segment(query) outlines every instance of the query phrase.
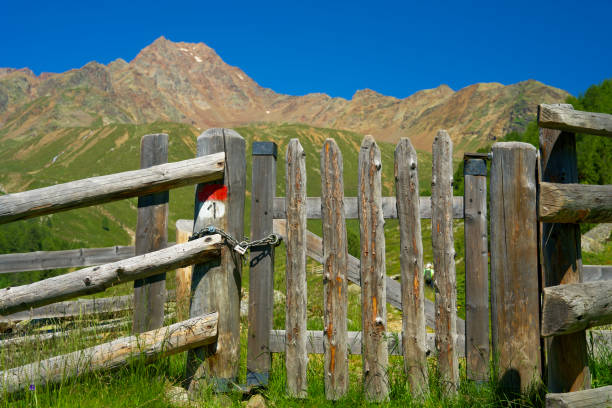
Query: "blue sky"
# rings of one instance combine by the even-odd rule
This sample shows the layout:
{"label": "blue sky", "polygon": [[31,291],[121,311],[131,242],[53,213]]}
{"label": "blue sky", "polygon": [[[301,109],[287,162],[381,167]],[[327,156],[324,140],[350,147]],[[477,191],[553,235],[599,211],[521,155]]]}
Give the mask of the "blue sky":
{"label": "blue sky", "polygon": [[370,88],[387,95],[406,97],[419,90],[445,84],[456,90],[477,82],[501,82],[505,85],[532,78],[578,95],[590,85],[612,77],[612,1],[530,1],[494,2],[385,1],[261,2],[153,1],[40,1],[20,2],[0,0],[0,67],[29,67],[35,72],[62,72],[94,60],[105,64],[117,58],[129,61],[143,48],[162,35],[173,41],[203,42],[213,48],[229,64],[238,66],[261,85],[283,93],[299,95],[314,92],[350,98],[357,89]]}

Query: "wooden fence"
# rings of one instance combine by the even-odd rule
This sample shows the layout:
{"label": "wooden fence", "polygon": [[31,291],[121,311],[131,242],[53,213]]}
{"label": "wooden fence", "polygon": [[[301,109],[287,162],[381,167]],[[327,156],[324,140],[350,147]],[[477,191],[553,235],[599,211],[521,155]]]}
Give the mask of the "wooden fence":
{"label": "wooden fence", "polygon": [[[247,360],[247,386],[266,386],[269,381],[272,353],[284,352],[288,395],[306,398],[308,353],[323,354],[326,398],[339,399],[349,390],[348,354],[362,354],[364,395],[372,402],[389,399],[388,355],[402,355],[410,388],[415,395],[428,393],[427,354],[436,354],[444,394],[456,394],[459,381],[459,358],[464,357],[468,380],[487,381],[492,360],[505,390],[524,391],[544,381],[552,393],[548,401],[566,400],[564,392],[586,392],[591,400],[600,403],[609,397],[609,388],[581,391],[590,387],[586,355],[585,328],[612,322],[612,280],[589,282],[585,270],[603,278],[610,271],[605,267],[581,267],[579,223],[612,221],[612,187],[577,185],[574,131],[612,135],[611,116],[574,111],[566,106],[540,106],[541,141],[539,157],[534,147],[523,143],[496,143],[492,148],[490,179],[490,216],[487,215],[487,157],[466,156],[464,197],[452,197],[452,144],[448,133],[440,130],[433,142],[432,197],[419,197],[417,155],[408,139],[402,139],[396,147],[394,169],[395,197],[382,197],[380,149],[371,137],[365,136],[359,152],[357,197],[344,197],[342,153],[331,138],[321,148],[321,197],[306,197],[306,156],[297,138],[287,146],[285,173],[286,197],[275,197],[277,148],[272,142],[253,142],[250,238],[259,240],[274,232],[283,236],[287,252],[285,330],[273,330],[274,245],[251,247]],[[182,329],[200,327],[200,336],[177,338],[173,352],[189,349],[186,374],[189,390],[198,390],[204,375],[221,391],[228,390],[239,378],[241,257],[216,234],[167,247],[167,196],[159,191],[196,182],[194,221],[185,228],[197,231],[212,225],[235,237],[244,237],[245,169],[245,140],[230,129],[209,129],[198,138],[196,159],[165,165],[164,136],[152,135],[143,139],[143,151],[153,151],[151,158],[141,160],[141,170],[83,180],[43,189],[0,197],[0,223],[140,195],[137,244],[102,266],[83,251],[64,253],[66,263],[23,261],[27,255],[7,255],[6,272],[37,265],[90,266],[85,269],[19,287],[0,289],[0,315],[5,315],[100,291],[115,283],[136,280],[134,332],[149,336],[152,355],[161,355],[157,340],[162,335],[165,271],[194,264],[190,282],[189,319],[179,324]],[[307,331],[306,260],[308,256],[323,264],[323,331]],[[465,220],[466,322],[457,317],[455,261],[453,219]],[[388,278],[386,272],[384,220],[394,218],[399,223],[401,283]],[[435,277],[435,303],[424,297],[422,218],[431,219]],[[361,285],[362,332],[347,331],[348,282]],[[22,372],[41,381],[59,379],[57,372],[34,372],[34,365],[3,372],[6,390],[14,390]],[[346,219],[360,220],[360,259],[347,254]],[[386,303],[402,310],[402,333],[388,332]],[[100,369],[125,363],[126,359],[115,354],[121,342],[105,345],[111,363],[100,362],[91,369]],[[65,361],[66,372],[83,371],[68,362],[98,351],[85,349],[81,354],[40,363],[43,368]],[[307,230],[306,219],[322,219],[322,238]],[[124,338],[122,343],[134,345],[134,338]],[[489,251],[491,283],[489,303]],[[490,246],[487,222],[490,217]]]}

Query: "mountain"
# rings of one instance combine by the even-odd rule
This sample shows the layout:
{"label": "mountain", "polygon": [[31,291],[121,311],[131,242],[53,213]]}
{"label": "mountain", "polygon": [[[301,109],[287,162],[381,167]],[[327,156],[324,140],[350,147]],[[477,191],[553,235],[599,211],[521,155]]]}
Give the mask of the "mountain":
{"label": "mountain", "polygon": [[496,83],[477,83],[455,92],[445,84],[433,89],[420,91],[404,99],[386,96],[369,89],[357,91],[350,100],[316,93],[300,96],[283,95],[260,86],[239,68],[228,65],[209,47],[202,43],[173,42],[161,37],[145,48],[129,63],[119,59],[107,65],[91,62],[81,68],[61,73],[44,73],[37,76],[28,69],[0,68],[0,145],[9,141],[24,142],[39,138],[41,134],[68,127],[119,124],[138,124],[167,121],[189,124],[202,129],[217,126],[232,127],[261,122],[291,122],[372,134],[380,141],[396,142],[401,136],[409,136],[417,149],[430,150],[433,137],[438,129],[446,127],[455,143],[457,151],[473,150],[512,131],[522,131],[535,114],[537,104],[562,102],[569,96],[566,92],[532,80],[506,86]]}

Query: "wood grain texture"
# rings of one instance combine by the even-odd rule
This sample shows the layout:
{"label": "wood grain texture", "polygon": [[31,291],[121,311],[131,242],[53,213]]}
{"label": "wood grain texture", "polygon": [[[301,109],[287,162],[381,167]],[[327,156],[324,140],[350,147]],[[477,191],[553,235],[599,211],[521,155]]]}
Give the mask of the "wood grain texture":
{"label": "wood grain texture", "polygon": [[[307,219],[321,219],[321,197],[308,197],[306,205]],[[382,197],[382,206],[384,219],[398,219],[397,210],[396,197]],[[344,205],[345,219],[358,219],[358,197],[344,197]],[[274,199],[273,219],[282,219],[286,218],[285,201],[285,197],[278,197]],[[426,197],[420,197],[419,214],[422,219],[431,219],[431,198]],[[458,219],[463,218],[463,197],[457,196],[453,198],[453,218]]]}
{"label": "wood grain texture", "polygon": [[[323,263],[323,259],[322,238],[307,230],[307,255],[319,263]],[[387,303],[403,311],[401,295],[401,284],[386,276],[386,283],[387,293],[386,291]],[[351,282],[361,286],[360,267],[360,260],[348,254],[348,280]],[[433,302],[426,298],[424,299],[425,311],[425,317],[427,326],[435,328],[435,310]],[[280,235],[286,240],[286,221],[280,220],[274,220],[274,232]],[[462,338],[465,332],[465,321],[457,316],[457,328],[458,336]]]}
{"label": "wood grain texture", "polygon": [[218,254],[222,243],[220,236],[212,235],[186,243],[113,263],[83,269],[21,286],[0,289],[0,315],[5,315],[89,294],[101,292],[114,285],[148,277],[156,274],[201,261],[209,260]]}
{"label": "wood grain texture", "polygon": [[517,142],[495,143],[492,148],[493,156],[491,167],[490,189],[491,249],[491,274],[492,340],[493,352],[498,360],[498,368],[501,385],[505,392],[513,393],[529,389],[532,384],[539,384],[541,376],[539,321],[538,258],[536,208],[536,150],[532,145]]}
{"label": "wood grain texture", "polygon": [[[247,362],[247,386],[267,385],[271,366],[271,355],[269,351],[269,333],[272,328],[274,303],[274,265],[275,247],[271,245],[250,248],[249,283],[249,294]],[[251,226],[250,239],[263,239],[273,232],[272,205],[276,188],[276,158],[273,154],[265,155],[252,155]]]}
{"label": "wood grain texture", "polygon": [[580,111],[574,110],[571,106],[563,105],[551,105],[543,104],[538,106],[538,127],[576,133],[582,133],[612,137],[612,115],[603,113],[597,113]]}
{"label": "wood grain texture", "polygon": [[546,395],[546,408],[607,408],[612,407],[612,385],[589,390],[565,393],[551,393]]}
{"label": "wood grain texture", "polygon": [[363,138],[359,154],[358,175],[358,208],[360,225],[361,279],[362,327],[363,336],[362,351],[364,392],[366,399],[370,401],[384,401],[388,399],[389,387],[387,374],[388,360],[388,352],[385,335],[387,324],[386,299],[386,279],[384,222],[381,195],[381,171],[382,165],[380,151],[373,137],[368,135]]}
{"label": "wood grain texture", "polygon": [[[138,211],[135,242],[136,255],[140,255],[167,247],[168,202],[169,196],[167,191],[138,197]],[[166,292],[166,275],[164,274],[154,275],[142,280],[138,279],[134,281],[134,298],[133,333],[141,333],[162,327],[164,323],[164,308]],[[141,151],[140,164],[142,169],[166,163],[168,159],[168,134],[151,134],[141,137]]]}
{"label": "wood grain texture", "polygon": [[555,336],[583,331],[587,328],[612,323],[612,281],[602,281],[598,282],[564,284],[544,288],[542,300],[542,337]]}
{"label": "wood grain texture", "polygon": [[307,299],[306,260],[306,173],[305,154],[298,139],[292,139],[287,146],[286,159],[286,204],[287,212],[286,235],[286,336],[286,349],[287,391],[290,396],[304,399],[307,395],[307,374],[308,356],[306,347]]}
{"label": "wood grain texture", "polygon": [[348,303],[347,280],[348,256],[346,227],[344,215],[344,206],[343,159],[339,148],[333,139],[327,139],[323,145],[321,152],[321,203],[323,246],[324,283],[324,348],[325,352],[324,371],[325,393],[328,400],[338,400],[347,393],[349,381],[347,341],[347,311]]}
{"label": "wood grain texture", "polygon": [[71,378],[88,373],[120,367],[127,364],[131,361],[142,359],[146,361],[153,361],[158,358],[178,353],[194,347],[209,344],[216,339],[218,314],[214,313],[201,316],[165,327],[134,336],[124,337],[100,345],[0,372],[0,393],[10,393],[28,388],[32,384],[37,386],[65,381]]}
{"label": "wood grain texture", "polygon": [[542,182],[540,185],[539,216],[540,221],[552,223],[580,223],[584,222],[595,223],[603,223],[612,222],[612,185],[601,185],[567,184]]}
{"label": "wood grain texture", "polygon": [[30,218],[52,213],[104,203],[142,195],[150,194],[199,182],[219,180],[223,177],[224,169],[224,153],[155,166],[143,169],[84,179],[28,191],[0,196],[0,224],[22,219]]}
{"label": "wood grain texture", "polygon": [[[482,382],[489,379],[490,352],[489,337],[489,279],[488,256],[487,193],[487,182],[486,175],[476,175],[464,174],[464,201],[465,205],[464,226],[465,258],[465,275],[466,351],[466,374],[469,379]],[[482,159],[468,159],[467,163],[480,160],[486,170],[486,165]]]}
{"label": "wood grain texture", "polygon": [[[185,267],[177,269],[175,274],[176,290],[176,307],[177,317],[179,321],[185,320],[189,318],[189,313],[191,293],[191,286],[193,266],[189,265]],[[176,223],[176,241],[178,244],[187,242],[193,231],[193,220],[178,219]]]}
{"label": "wood grain texture", "polygon": [[39,251],[23,253],[4,254],[0,255],[0,273],[9,273],[77,267],[92,266],[114,262],[135,256],[135,250],[134,246],[111,246],[113,247],[95,248],[83,248],[70,250],[54,251]]}
{"label": "wood grain texture", "polygon": [[456,281],[452,210],[452,179],[453,175],[452,156],[452,144],[450,137],[446,131],[440,130],[434,139],[432,150],[433,159],[432,180],[432,241],[435,276],[434,276],[436,320],[436,347],[438,354],[438,366],[444,393],[448,395],[456,394],[459,378],[459,369],[456,348],[457,337],[456,318]]}
{"label": "wood grain texture", "polygon": [[[218,339],[215,344],[190,350],[187,359],[187,387],[191,393],[197,393],[206,382],[219,392],[226,392],[237,379],[240,359],[240,298],[242,257],[229,246],[223,245],[220,257],[212,261],[193,265],[190,316],[195,317],[206,313],[219,312]],[[246,173],[246,148],[244,139],[236,132],[230,129],[215,128],[204,131],[197,139],[197,157],[225,152],[225,170],[222,184],[217,182],[200,184],[196,187],[194,211],[194,232],[211,225],[222,229],[233,237],[240,238],[244,236],[244,213]]]}
{"label": "wood grain texture", "polygon": [[402,313],[402,346],[404,361],[404,369],[409,381],[412,394],[416,395],[424,393],[428,388],[428,375],[424,294],[423,261],[423,248],[419,212],[419,185],[416,153],[409,139],[402,137],[395,150],[395,162],[394,169],[397,211],[399,220]]}
{"label": "wood grain texture", "polygon": [[[581,237],[579,225],[567,224],[541,223],[541,252],[542,286],[551,286],[582,281]],[[590,387],[590,375],[588,367],[587,346],[585,332],[545,339],[546,359],[546,369],[545,376],[549,392],[562,392],[579,390]],[[544,182],[565,183],[577,183],[578,175],[575,134],[540,128],[540,171],[538,172],[540,180],[540,208],[545,195],[542,190]]]}
{"label": "wood grain texture", "polygon": [[[307,331],[307,350],[309,354],[324,354],[324,349],[323,342],[324,334],[321,330],[311,331]],[[388,352],[389,355],[402,356],[402,337],[401,333],[393,332],[387,332],[385,335]],[[270,333],[270,351],[274,353],[285,353],[286,335],[284,330],[272,330]],[[347,346],[348,354],[355,355],[360,355],[362,352],[362,331],[349,331],[347,337]],[[435,355],[435,333],[427,333],[426,338],[426,351],[427,355]],[[458,355],[463,356],[461,350],[464,350],[464,345],[462,341],[458,341],[460,354]]]}

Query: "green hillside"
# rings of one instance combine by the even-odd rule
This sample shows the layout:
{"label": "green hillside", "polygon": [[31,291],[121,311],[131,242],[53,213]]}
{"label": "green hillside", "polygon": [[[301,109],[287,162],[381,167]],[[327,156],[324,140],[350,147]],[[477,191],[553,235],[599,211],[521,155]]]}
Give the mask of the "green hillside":
{"label": "green hillside", "polygon": [[[139,165],[140,140],[143,135],[162,132],[169,134],[169,161],[176,161],[194,157],[197,137],[200,131],[188,125],[164,122],[145,125],[118,124],[98,127],[61,129],[45,135],[33,135],[20,140],[5,140],[0,154],[3,170],[0,175],[0,189],[6,193],[33,189],[83,178],[137,169]],[[0,253],[19,252],[133,244],[136,217],[137,199],[128,199],[103,205],[74,210],[0,226]],[[277,171],[277,196],[284,196],[284,156],[287,144],[291,138],[299,138],[306,152],[308,196],[320,196],[320,148],[326,138],[334,138],[343,152],[345,196],[356,196],[358,154],[362,136],[356,133],[294,124],[258,124],[235,129],[245,138],[247,145],[247,189],[250,190],[251,145],[253,141],[275,141],[279,148]],[[170,191],[169,240],[174,240],[176,219],[193,217],[193,186]],[[399,237],[397,220],[388,220],[386,226],[387,246],[387,273],[391,275],[399,274]],[[393,195],[393,157],[395,145],[379,142],[383,161],[383,195]],[[0,286],[22,284],[65,271],[59,270],[22,274],[8,274],[0,276]],[[431,153],[418,152],[421,195],[429,195],[431,179]],[[347,224],[350,252],[358,258],[359,226],[357,220],[349,220]],[[425,261],[432,262],[430,223],[424,219],[423,226]],[[456,233],[457,259],[463,260],[463,223],[457,223]],[[463,262],[457,264],[461,308],[463,304]],[[276,259],[277,271],[284,270],[284,249],[280,248]],[[321,235],[321,220],[309,220],[309,229]],[[246,234],[249,230],[250,195],[247,191],[247,202],[245,208]],[[284,290],[284,277],[277,273],[277,289]],[[129,287],[111,289],[115,294],[128,291]],[[311,296],[315,312],[319,296]],[[245,271],[243,286],[248,287],[248,271]],[[27,235],[28,239],[14,239]],[[38,240],[37,235],[48,238]],[[321,280],[313,275],[313,281]],[[427,293],[433,300],[433,292]]]}

